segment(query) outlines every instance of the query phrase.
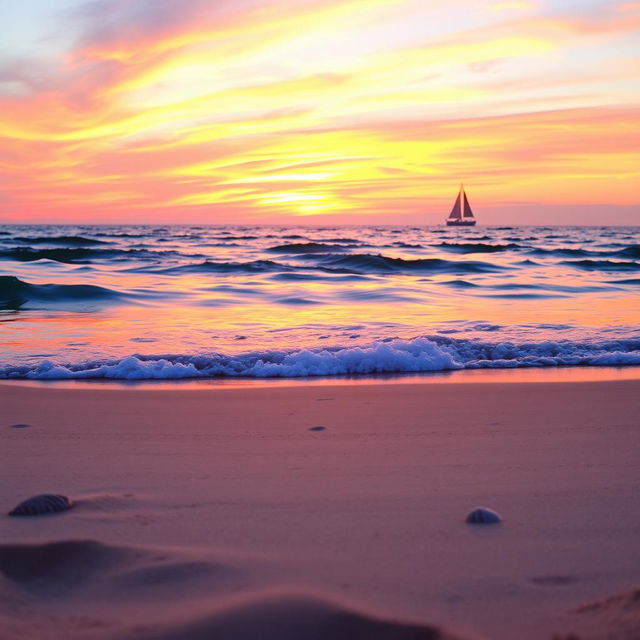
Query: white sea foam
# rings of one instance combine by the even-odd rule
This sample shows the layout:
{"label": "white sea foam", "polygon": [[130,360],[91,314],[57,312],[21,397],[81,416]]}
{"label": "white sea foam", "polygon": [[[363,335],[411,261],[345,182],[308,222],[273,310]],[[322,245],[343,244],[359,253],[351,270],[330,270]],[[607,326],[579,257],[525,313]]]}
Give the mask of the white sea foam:
{"label": "white sea foam", "polygon": [[621,366],[640,365],[640,339],[632,339],[586,343],[566,341],[550,341],[534,343],[486,342],[453,339],[439,336],[380,342],[362,346],[278,351],[249,352],[233,355],[215,353],[199,355],[131,355],[118,360],[63,363],[45,360],[35,364],[0,367],[0,379],[77,379],[100,378],[129,380],[234,377],[268,378],[416,372],[425,372],[464,369],[573,366]]}

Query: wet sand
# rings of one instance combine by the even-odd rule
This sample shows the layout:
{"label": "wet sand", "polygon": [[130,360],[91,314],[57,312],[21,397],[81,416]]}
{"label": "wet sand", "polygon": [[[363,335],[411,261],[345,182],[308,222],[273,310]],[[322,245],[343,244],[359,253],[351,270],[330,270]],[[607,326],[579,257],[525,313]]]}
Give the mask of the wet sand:
{"label": "wet sand", "polygon": [[[636,495],[640,481],[640,381],[593,382],[352,384],[346,383],[249,388],[173,389],[67,388],[0,385],[0,506],[5,513],[22,500],[38,493],[63,493],[77,502],[68,513],[33,518],[0,517],[0,638],[175,639],[449,638],[538,639],[574,633],[582,640],[640,636],[640,511]],[[499,525],[471,526],[463,522],[467,512],[478,504],[493,508],[505,518]]]}

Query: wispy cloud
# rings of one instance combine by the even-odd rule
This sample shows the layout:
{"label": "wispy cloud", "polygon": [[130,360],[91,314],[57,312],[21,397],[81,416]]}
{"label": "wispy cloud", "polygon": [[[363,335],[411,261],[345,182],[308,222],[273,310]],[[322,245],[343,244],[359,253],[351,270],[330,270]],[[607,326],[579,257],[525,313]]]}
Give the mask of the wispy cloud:
{"label": "wispy cloud", "polygon": [[638,3],[614,3],[586,15],[544,12],[536,2],[453,2],[451,7],[425,0],[323,0],[150,1],[96,0],[76,6],[58,17],[74,36],[63,54],[46,59],[6,56],[0,67],[0,165],[4,174],[0,216],[21,219],[99,215],[182,218],[190,212],[201,220],[207,206],[213,222],[289,215],[370,214],[392,208],[408,214],[439,206],[459,178],[476,185],[485,201],[497,204],[517,198],[567,204],[582,202],[629,204],[638,202],[638,138],[635,115],[640,96],[636,73],[640,22]]}

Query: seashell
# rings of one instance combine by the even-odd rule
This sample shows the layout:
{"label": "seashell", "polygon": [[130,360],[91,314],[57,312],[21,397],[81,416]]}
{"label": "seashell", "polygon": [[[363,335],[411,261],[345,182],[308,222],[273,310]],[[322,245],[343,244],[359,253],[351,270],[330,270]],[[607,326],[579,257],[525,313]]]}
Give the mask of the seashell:
{"label": "seashell", "polygon": [[9,512],[9,516],[34,516],[59,512],[67,510],[71,508],[73,504],[66,496],[54,494],[40,494],[32,497],[18,504],[13,510]]}
{"label": "seashell", "polygon": [[470,524],[493,524],[500,523],[502,520],[501,516],[496,512],[488,508],[482,507],[478,507],[469,512],[466,518],[466,522]]}

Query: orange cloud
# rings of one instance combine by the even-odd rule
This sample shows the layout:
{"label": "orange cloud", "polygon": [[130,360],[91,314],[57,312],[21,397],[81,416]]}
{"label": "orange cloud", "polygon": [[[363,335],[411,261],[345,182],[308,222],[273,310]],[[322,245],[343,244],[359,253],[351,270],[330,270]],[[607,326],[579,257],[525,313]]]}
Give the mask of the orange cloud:
{"label": "orange cloud", "polygon": [[[592,203],[630,205],[638,201],[637,89],[634,56],[610,46],[640,31],[640,16],[635,16],[635,3],[624,3],[604,15],[560,17],[542,13],[532,2],[467,3],[482,8],[466,18],[462,29],[442,18],[443,3],[404,1],[402,9],[384,0],[277,2],[242,0],[234,5],[194,0],[132,3],[98,0],[74,16],[82,29],[76,45],[50,62],[15,60],[0,67],[0,169],[0,216],[18,220],[89,216],[181,219],[192,214],[202,221],[269,220],[274,216],[369,215],[388,210],[417,214],[451,199],[451,185],[464,178],[487,203],[541,200],[548,204]],[[431,14],[440,16],[440,23],[426,21]]]}

